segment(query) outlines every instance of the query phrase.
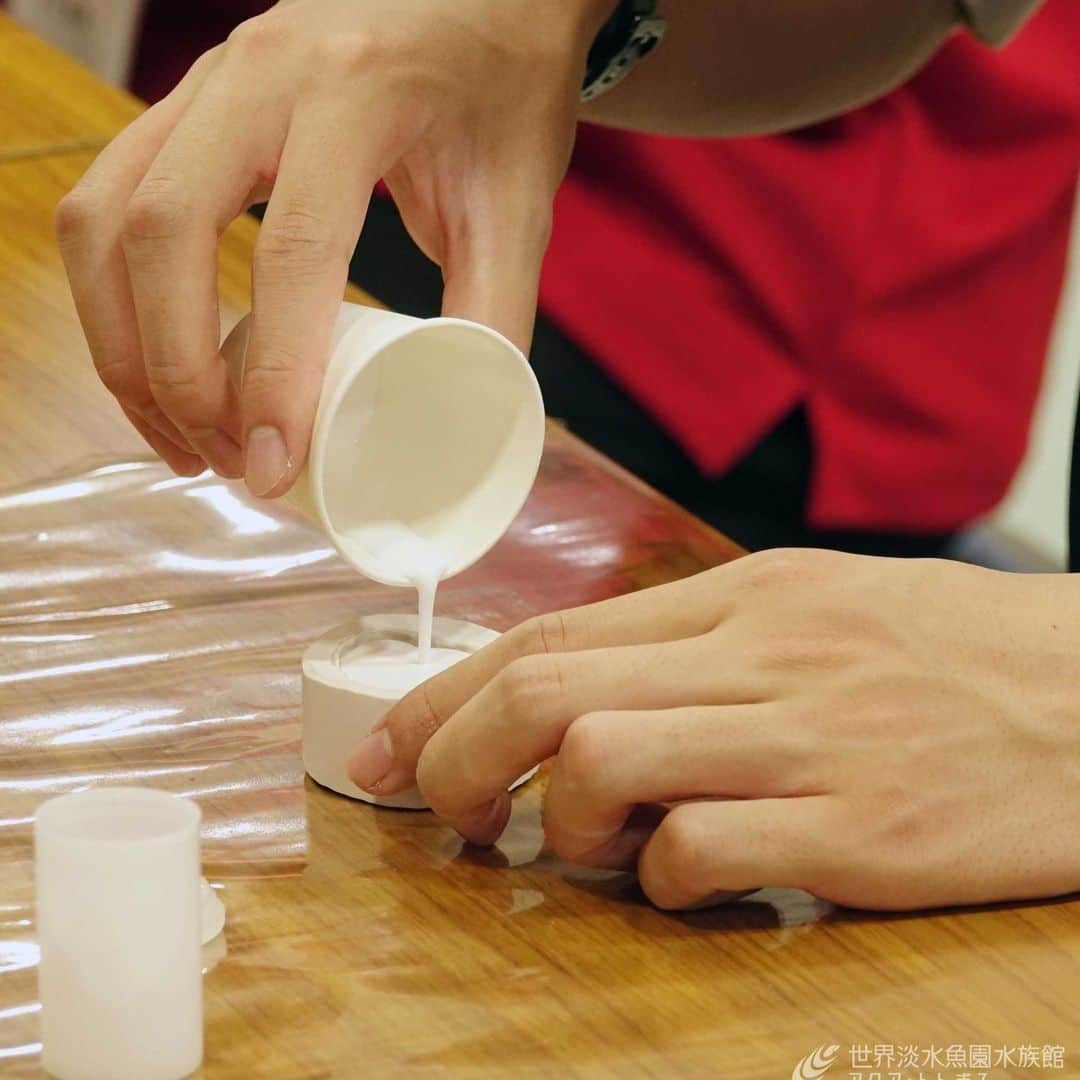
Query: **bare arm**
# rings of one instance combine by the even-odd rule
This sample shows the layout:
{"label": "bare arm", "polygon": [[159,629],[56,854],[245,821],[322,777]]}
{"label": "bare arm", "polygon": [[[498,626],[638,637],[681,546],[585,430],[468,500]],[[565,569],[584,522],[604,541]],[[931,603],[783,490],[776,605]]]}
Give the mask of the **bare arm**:
{"label": "bare arm", "polygon": [[926,62],[960,21],[957,0],[663,0],[662,11],[669,25],[666,40],[625,82],[581,111],[583,119],[619,127],[681,135],[738,135],[764,133],[803,126],[866,102],[900,84]]}

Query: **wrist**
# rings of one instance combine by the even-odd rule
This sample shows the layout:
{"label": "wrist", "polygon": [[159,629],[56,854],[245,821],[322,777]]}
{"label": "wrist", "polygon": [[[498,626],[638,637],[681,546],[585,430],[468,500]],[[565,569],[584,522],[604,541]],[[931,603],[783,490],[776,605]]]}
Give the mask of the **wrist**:
{"label": "wrist", "polygon": [[518,33],[526,30],[532,43],[552,48],[559,55],[585,56],[604,27],[618,9],[620,0],[551,0],[539,4],[534,0],[477,0],[476,6],[479,12],[489,12],[483,17],[500,27],[500,33]]}
{"label": "wrist", "polygon": [[605,25],[612,17],[619,5],[619,0],[575,0],[569,7],[573,14],[575,38],[586,51],[591,47],[595,39]]}
{"label": "wrist", "polygon": [[590,30],[594,38],[604,25],[613,15],[618,5],[618,0],[584,0],[583,5],[584,11],[582,16],[588,20]]}

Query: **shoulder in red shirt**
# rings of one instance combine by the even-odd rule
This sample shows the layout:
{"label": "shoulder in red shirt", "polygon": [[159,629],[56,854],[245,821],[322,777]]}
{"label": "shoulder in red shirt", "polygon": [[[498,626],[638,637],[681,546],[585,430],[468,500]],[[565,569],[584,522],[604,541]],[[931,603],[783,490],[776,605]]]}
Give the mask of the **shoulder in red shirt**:
{"label": "shoulder in red shirt", "polygon": [[885,98],[837,120],[790,136],[729,140],[682,140],[583,127],[572,166],[556,205],[556,226],[540,292],[543,311],[596,359],[676,439],[706,474],[722,473],[797,403],[807,406],[816,444],[809,523],[820,528],[951,531],[987,511],[1002,497],[1023,454],[1063,275],[1080,158],[1080,8],[1073,0],[1051,0],[1016,39],[1000,53],[958,34],[917,77]]}

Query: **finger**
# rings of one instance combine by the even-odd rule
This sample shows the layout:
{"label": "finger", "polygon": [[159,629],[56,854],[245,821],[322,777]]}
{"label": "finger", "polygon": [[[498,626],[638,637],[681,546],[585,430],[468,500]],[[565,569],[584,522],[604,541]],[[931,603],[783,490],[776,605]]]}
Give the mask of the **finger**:
{"label": "finger", "polygon": [[717,893],[746,891],[764,887],[802,888],[812,892],[825,874],[827,858],[826,845],[834,827],[831,796],[815,796],[804,798],[757,799],[685,803],[671,810],[644,846],[637,867],[642,888],[655,905],[668,909],[686,909]]}
{"label": "finger", "polygon": [[128,413],[135,414],[186,453],[193,448],[156,405],[147,380],[131,290],[121,244],[121,220],[129,199],[182,114],[217,61],[215,49],[201,58],[168,96],[140,116],[101,152],[77,186],[61,202],[56,213],[56,234],[76,307],[98,375]]}
{"label": "finger", "polygon": [[[717,612],[706,581],[700,576],[529,620],[500,637],[494,643],[408,694],[389,712],[377,729],[387,731],[381,738],[369,737],[350,760],[350,775],[361,788],[382,779],[388,791],[411,786],[421,751],[435,731],[515,660],[531,656],[682,639],[699,636],[716,626]],[[389,761],[393,762],[394,776],[388,776]]]}
{"label": "finger", "polygon": [[160,151],[127,206],[122,240],[130,276],[148,380],[157,403],[199,451],[225,476],[242,475],[238,398],[218,354],[220,323],[217,295],[217,245],[224,228],[247,204],[251,190],[271,166],[280,137],[272,121],[251,123],[252,108],[229,71],[221,69],[209,78]]}
{"label": "finger", "polygon": [[318,98],[302,103],[294,112],[272,197],[260,229],[253,266],[254,309],[243,387],[245,480],[250,491],[257,496],[277,496],[289,489],[306,456],[336,315],[340,309],[349,265],[373,188],[384,165],[385,137],[355,135],[356,104]]}
{"label": "finger", "polygon": [[496,196],[494,189],[470,208],[470,218],[461,228],[449,233],[441,260],[444,278],[443,315],[468,319],[495,328],[527,354],[530,346],[536,313],[540,271],[550,235],[553,197],[539,182],[525,179],[515,183],[512,175],[503,177]]}
{"label": "finger", "polygon": [[138,432],[152,448],[178,476],[193,477],[204,471],[205,463],[199,455],[185,452],[134,412],[124,409],[125,414]]}
{"label": "finger", "polygon": [[386,172],[382,179],[412,240],[427,259],[441,267],[445,260],[445,243],[444,222],[431,212],[431,199],[422,195],[406,162],[402,161],[396,164]]}
{"label": "finger", "polygon": [[816,762],[815,743],[774,704],[741,706],[699,706],[658,711],[604,712],[586,715],[573,722],[565,734],[547,788],[544,807],[544,831],[551,849],[567,860],[596,866],[621,867],[634,858],[647,836],[636,830],[624,835],[623,829],[635,805],[705,798],[756,798],[804,795],[814,790],[809,778]]}
{"label": "finger", "polygon": [[[530,767],[559,751],[566,730],[583,715],[603,710],[676,708],[709,701],[724,658],[712,657],[708,638],[703,637],[678,642],[526,658],[509,666],[429,739],[417,765],[417,782],[433,810],[471,841],[491,842],[476,824],[486,818],[492,800]],[[757,694],[747,687],[745,700],[753,700]],[[738,680],[737,672],[729,673],[729,685]]]}

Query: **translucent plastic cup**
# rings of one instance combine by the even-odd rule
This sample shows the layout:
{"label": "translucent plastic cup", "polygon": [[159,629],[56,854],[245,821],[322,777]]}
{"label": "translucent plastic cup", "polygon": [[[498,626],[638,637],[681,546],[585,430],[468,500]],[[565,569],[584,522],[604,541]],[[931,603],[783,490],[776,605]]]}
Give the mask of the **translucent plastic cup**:
{"label": "translucent plastic cup", "polygon": [[[446,558],[445,578],[473,564],[503,535],[529,495],[539,464],[544,440],[544,410],[539,386],[525,357],[512,343],[487,326],[449,317],[423,320],[345,302],[337,320],[306,466],[285,500],[320,526],[343,557],[364,575],[387,585],[410,584],[384,555],[381,540],[407,534],[436,543]],[[221,348],[232,379],[240,385],[249,335],[249,315],[229,335]]]}
{"label": "translucent plastic cup", "polygon": [[201,955],[200,949],[202,910],[199,844],[200,810],[193,802],[167,793],[139,788],[102,788],[58,797],[41,805],[35,818],[37,924],[41,952],[39,974],[44,1068],[61,1080],[178,1080],[198,1068],[203,1054]]}

